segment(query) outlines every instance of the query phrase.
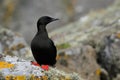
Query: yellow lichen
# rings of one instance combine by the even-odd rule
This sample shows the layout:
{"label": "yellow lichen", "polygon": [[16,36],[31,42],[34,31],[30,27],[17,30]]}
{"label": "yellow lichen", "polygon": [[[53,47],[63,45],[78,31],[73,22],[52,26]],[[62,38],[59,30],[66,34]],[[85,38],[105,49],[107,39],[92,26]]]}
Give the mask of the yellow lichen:
{"label": "yellow lichen", "polygon": [[26,76],[24,75],[19,76],[15,76],[7,75],[5,78],[5,80],[26,80]]}
{"label": "yellow lichen", "polygon": [[5,78],[5,80],[11,80],[12,76],[11,75],[7,75]]}
{"label": "yellow lichen", "polygon": [[39,77],[37,77],[33,75],[31,75],[30,80],[43,80]]}
{"label": "yellow lichen", "polygon": [[46,76],[42,76],[42,80],[48,80],[48,77]]}
{"label": "yellow lichen", "polygon": [[34,80],[34,75],[31,75],[30,80]]}
{"label": "yellow lichen", "polygon": [[11,64],[7,62],[1,61],[0,62],[0,69],[6,68],[10,68],[14,67],[14,64]]}
{"label": "yellow lichen", "polygon": [[57,55],[56,60],[59,60],[60,59],[60,55]]}
{"label": "yellow lichen", "polygon": [[101,73],[101,69],[98,69],[95,71],[96,75],[100,76]]}
{"label": "yellow lichen", "polygon": [[120,33],[117,33],[116,36],[118,38],[120,38]]}
{"label": "yellow lichen", "polygon": [[72,80],[70,76],[65,76],[65,80]]}
{"label": "yellow lichen", "polygon": [[26,80],[26,76],[24,75],[20,75],[22,76],[18,76],[14,77],[14,80]]}

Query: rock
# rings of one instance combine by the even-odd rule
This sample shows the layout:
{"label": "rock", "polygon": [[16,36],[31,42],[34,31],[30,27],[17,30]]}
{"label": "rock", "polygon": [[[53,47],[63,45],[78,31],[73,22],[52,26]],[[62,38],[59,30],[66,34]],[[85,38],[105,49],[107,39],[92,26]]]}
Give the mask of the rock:
{"label": "rock", "polygon": [[115,80],[120,80],[120,74],[118,74],[116,78],[112,79]]}
{"label": "rock", "polygon": [[[96,54],[95,49],[88,45],[82,45],[80,48],[79,46],[80,52],[79,54],[64,54],[64,57],[62,54],[62,56],[60,55],[61,58],[59,59],[58,60],[57,67],[61,69],[61,68],[66,71],[70,72],[74,71],[78,73],[84,78],[86,79],[84,80],[100,80],[100,76],[101,72],[102,72],[101,68],[98,64],[96,60],[97,58]],[[67,60],[63,62],[67,62],[67,66],[63,65],[60,65],[60,63],[61,59]],[[98,69],[99,71],[97,74]],[[99,73],[100,71],[100,74]]]}
{"label": "rock", "polygon": [[[38,79],[36,80],[42,80],[40,79],[45,80],[49,80],[47,79],[52,80],[85,80],[83,79],[82,78],[78,76],[78,74],[71,72],[73,73],[66,73],[62,71],[55,68],[50,67],[48,71],[44,71],[40,66],[35,66],[31,64],[31,62],[17,57],[15,56],[11,56],[3,55],[3,56],[0,62],[2,62],[0,65],[1,66],[0,69],[0,80],[2,77],[2,80],[4,79],[11,80],[12,77],[12,79],[15,78],[19,80],[24,80],[28,79],[26,80],[32,80],[30,79],[34,80]],[[7,66],[8,65],[10,66],[11,64],[14,66],[10,67]],[[3,66],[7,65],[5,66],[7,67],[4,68]],[[8,64],[6,65],[6,64],[4,63],[6,63]]]}
{"label": "rock", "polygon": [[[92,11],[87,15],[83,16],[79,21],[74,22],[70,24],[55,30],[56,31],[51,32],[50,35],[54,40],[56,45],[66,44],[64,43],[66,43],[70,45],[69,48],[65,49],[61,49],[60,52],[67,54],[68,52],[72,56],[67,59],[63,58],[67,62],[68,66],[64,67],[60,65],[60,69],[61,67],[64,69],[68,71],[71,70],[75,71],[83,75],[87,80],[89,75],[90,78],[90,73],[93,74],[94,69],[96,69],[98,74],[99,72],[99,68],[101,72],[101,66],[105,71],[106,73],[103,72],[101,73],[99,78],[97,76],[97,79],[102,79],[100,80],[104,79],[102,77],[106,76],[106,79],[111,79],[111,80],[118,75],[120,70],[119,66],[120,66],[119,62],[120,54],[119,56],[120,48],[119,50],[120,44],[119,46],[120,32],[120,14],[119,16],[120,10],[120,0],[116,0],[114,4],[107,8],[102,10],[96,11]],[[78,50],[77,52],[76,47],[81,50],[83,50],[82,55],[81,52]],[[87,45],[91,46],[90,51],[89,48],[85,46]],[[91,66],[92,68],[88,67],[90,68],[90,70],[86,67]],[[88,75],[87,78],[86,78],[85,73]],[[94,50],[92,53],[91,48]],[[96,56],[91,56],[90,54],[94,55]],[[81,67],[84,66],[83,68]],[[94,80],[93,78],[92,80]],[[78,54],[79,53],[81,54]],[[79,64],[81,65],[78,65]]]}
{"label": "rock", "polygon": [[119,55],[120,50],[119,47],[120,49],[120,43],[119,45],[120,41],[120,38],[116,38],[118,37],[116,35],[118,34],[114,34],[109,36],[104,37],[104,41],[103,39],[104,43],[104,48],[101,49],[98,53],[98,62],[105,70],[106,68],[106,70],[109,74],[109,76],[111,79],[118,76],[116,75],[120,73],[119,69],[120,71],[120,53]]}
{"label": "rock", "polygon": [[[86,79],[91,80],[99,80],[99,75],[96,74],[96,71],[101,68],[100,67],[97,63],[96,60],[96,52],[95,51],[91,46],[87,45],[85,46],[83,46],[81,50],[81,52],[79,56],[79,60],[76,61],[79,63],[79,68],[78,68],[81,72],[86,78]],[[77,57],[76,59],[78,59]]]}
{"label": "rock", "polygon": [[12,32],[11,30],[5,29],[1,29],[0,32],[0,53],[3,53],[8,55],[17,56],[24,58],[28,58],[32,57],[31,51],[23,37],[18,33]]}
{"label": "rock", "polygon": [[55,30],[50,33],[50,35],[54,40],[57,45],[60,44],[58,45],[65,43],[71,44],[70,45],[71,47],[76,46],[80,46],[78,45],[84,42],[86,42],[92,39],[93,41],[93,38],[96,42],[99,38],[102,38],[107,35],[109,35],[115,33],[115,32],[120,30],[119,18],[120,8],[119,9],[120,5],[119,6],[120,1],[118,0],[116,0],[116,3],[109,7],[105,9],[97,11],[92,11],[88,14],[84,16],[81,18],[80,19],[80,20],[65,26]]}

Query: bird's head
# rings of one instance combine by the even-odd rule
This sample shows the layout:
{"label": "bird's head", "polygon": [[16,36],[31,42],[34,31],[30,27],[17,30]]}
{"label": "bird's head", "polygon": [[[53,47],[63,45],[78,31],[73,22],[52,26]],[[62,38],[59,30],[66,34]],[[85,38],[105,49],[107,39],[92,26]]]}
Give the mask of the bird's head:
{"label": "bird's head", "polygon": [[60,19],[56,19],[48,16],[43,16],[39,18],[37,24],[37,26],[42,25],[46,25],[51,22],[58,20]]}

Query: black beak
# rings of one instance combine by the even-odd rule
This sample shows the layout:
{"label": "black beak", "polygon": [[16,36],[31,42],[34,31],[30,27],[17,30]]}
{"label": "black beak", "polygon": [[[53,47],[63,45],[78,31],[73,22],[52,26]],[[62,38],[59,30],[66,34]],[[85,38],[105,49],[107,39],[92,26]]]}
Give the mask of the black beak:
{"label": "black beak", "polygon": [[60,20],[57,18],[56,19],[54,18],[53,17],[52,21]]}

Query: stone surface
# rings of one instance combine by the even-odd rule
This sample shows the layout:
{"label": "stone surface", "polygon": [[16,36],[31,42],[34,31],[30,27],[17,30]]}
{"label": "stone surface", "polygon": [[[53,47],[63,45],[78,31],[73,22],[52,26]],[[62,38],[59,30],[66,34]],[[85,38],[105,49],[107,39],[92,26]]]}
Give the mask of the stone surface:
{"label": "stone surface", "polygon": [[[11,80],[10,77],[16,78],[18,80],[24,80],[28,79],[26,80],[32,80],[30,79],[34,80],[38,79],[37,80],[43,79],[41,80],[49,80],[47,79],[52,80],[85,80],[83,79],[82,78],[78,76],[78,74],[71,72],[73,73],[66,73],[63,71],[59,70],[55,68],[50,67],[48,71],[44,71],[40,66],[35,66],[31,64],[31,62],[17,57],[15,56],[10,57],[12,56],[1,55],[3,56],[0,58],[0,62],[2,61],[7,62],[14,65],[12,68],[0,68],[0,79],[5,80],[3,79],[10,80]],[[1,66],[5,64],[1,64],[0,66]]]}
{"label": "stone surface", "polygon": [[0,53],[3,53],[8,55],[17,56],[24,58],[28,58],[32,57],[32,55],[31,51],[23,37],[18,33],[12,32],[11,30],[5,29],[1,29],[0,32]]}
{"label": "stone surface", "polygon": [[[88,73],[93,73],[86,67],[93,65],[94,65],[94,69],[96,69],[96,64],[98,69],[99,67],[102,72],[101,68],[105,70],[101,73],[99,78],[96,79],[107,80],[112,80],[120,74],[119,70],[120,70],[119,65],[120,67],[119,61],[120,57],[119,50],[120,44],[119,46],[119,41],[120,23],[119,19],[120,17],[119,12],[120,14],[120,2],[119,0],[115,0],[117,1],[111,6],[105,9],[98,11],[89,13],[89,14],[83,17],[77,22],[72,23],[56,30],[52,32],[51,33],[50,35],[55,42],[56,45],[60,45],[64,43],[64,44],[66,43],[70,45],[70,46],[64,49],[60,48],[62,49],[58,51],[59,54],[70,54],[73,56],[67,59],[69,60],[66,59],[66,55],[65,55],[64,59],[62,56],[60,61],[62,65],[61,67],[67,71],[72,70],[77,72],[84,75],[85,76],[83,77],[87,79],[91,78]],[[86,48],[85,45],[87,45],[91,47],[94,51],[95,52],[90,52],[91,53],[97,55],[94,57],[88,54],[90,53],[85,51],[89,50],[89,48]],[[86,54],[90,56],[88,57],[87,55],[86,59],[88,62],[85,61],[81,59],[83,59],[85,54]],[[80,64],[81,61],[81,65],[85,65],[83,70],[82,67],[77,65]],[[77,54],[81,54],[81,48],[84,52],[83,52],[84,54],[83,55],[79,55]],[[86,77],[83,72],[82,74],[81,71],[82,71],[88,74]],[[93,77],[92,76],[92,80],[94,80],[94,78],[98,76],[94,75],[95,77]],[[89,67],[91,71],[93,68],[93,67]],[[77,68],[81,70],[76,70]],[[66,66],[67,66],[67,68],[63,67]],[[89,65],[89,61],[91,62]],[[77,56],[77,57],[74,56],[78,55]],[[72,58],[76,57],[75,58],[75,59]],[[71,67],[75,66],[74,67],[74,68]],[[71,61],[71,65],[70,63]],[[93,61],[93,64],[92,63]],[[72,65],[74,66],[71,66]],[[98,71],[99,73],[99,70]]]}
{"label": "stone surface", "polygon": [[[59,55],[62,57],[59,59],[58,58],[58,62],[57,67],[60,68],[61,68],[66,71],[70,72],[74,71],[78,73],[84,78],[87,80],[100,80],[100,74],[95,73],[102,68],[98,65],[96,60],[97,58],[96,54],[95,49],[88,45],[83,45],[85,46],[82,46],[78,49],[80,49],[80,53],[78,54],[67,54],[63,56]],[[64,62],[64,63],[59,63],[61,62],[61,58]],[[65,63],[65,60],[67,65],[64,65]],[[62,65],[59,65],[60,64]]]}
{"label": "stone surface", "polygon": [[119,39],[118,36],[119,33],[111,35],[110,36],[106,36],[103,41],[104,43],[102,47],[101,45],[101,48],[98,52],[98,62],[102,67],[106,69],[109,74],[110,78],[117,77],[117,73],[118,75],[120,73],[119,69],[120,71],[120,53],[119,55],[120,49],[119,50],[120,46],[120,43],[119,45],[120,41],[120,37]]}
{"label": "stone surface", "polygon": [[[79,19],[79,21],[72,23],[71,24],[61,28],[57,29],[54,31],[50,33],[50,35],[55,42],[56,45],[66,44],[67,42],[67,48],[65,45],[59,49],[58,54],[59,56],[57,57],[58,61],[56,66],[58,69],[62,69],[68,72],[74,72],[72,71],[78,72],[81,77],[85,78],[85,80],[112,80],[114,79],[119,80],[119,76],[120,72],[119,73],[120,67],[120,62],[119,58],[120,58],[119,52],[120,42],[120,14],[119,16],[120,10],[120,1],[118,0],[116,0],[116,3],[110,7],[107,7],[109,8],[94,12],[91,12],[87,15]],[[2,44],[4,43],[0,43],[0,51],[2,52],[4,47],[2,47]],[[17,49],[19,52],[19,46],[17,46]],[[61,77],[64,78],[69,78],[69,76],[65,77]],[[16,49],[16,48],[13,47],[12,50]],[[61,72],[62,74],[58,74],[60,75],[65,74]],[[50,69],[53,71],[56,69]],[[9,43],[8,41],[5,45]],[[58,71],[54,73],[59,73]],[[4,39],[3,37],[4,40],[2,41],[6,40],[6,38]],[[45,73],[49,73],[49,71]],[[53,76],[52,79],[54,79]],[[9,53],[8,51],[7,54]],[[51,73],[50,76],[52,75]]]}
{"label": "stone surface", "polygon": [[17,31],[23,34],[24,38],[30,43],[31,39],[34,35],[37,28],[36,27],[36,22],[40,16],[47,15],[55,17],[60,18],[60,21],[54,23],[49,25],[48,29],[51,31],[54,29],[58,28],[67,23],[69,21],[68,19],[72,16],[69,16],[70,13],[68,12],[71,12],[71,8],[72,6],[74,10],[73,10],[75,14],[72,15],[73,18],[78,19],[82,15],[84,15],[91,10],[95,10],[100,8],[104,8],[113,3],[115,1],[113,0],[65,0],[67,1],[61,0],[31,0],[33,1],[25,0],[0,0],[0,25],[3,24],[7,26],[0,26],[2,27],[6,27],[10,28],[15,31]]}

